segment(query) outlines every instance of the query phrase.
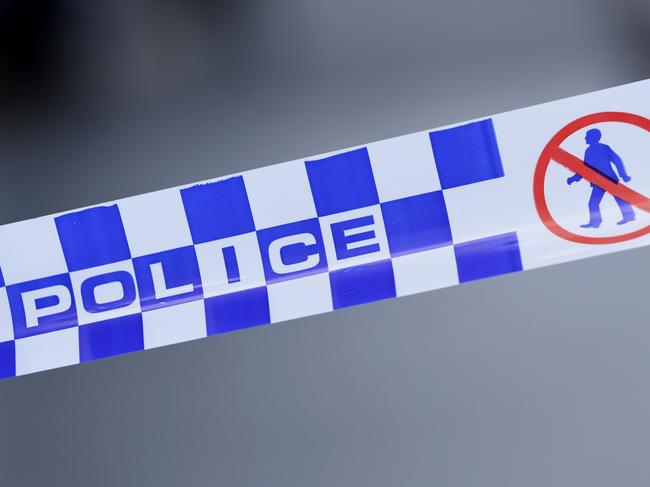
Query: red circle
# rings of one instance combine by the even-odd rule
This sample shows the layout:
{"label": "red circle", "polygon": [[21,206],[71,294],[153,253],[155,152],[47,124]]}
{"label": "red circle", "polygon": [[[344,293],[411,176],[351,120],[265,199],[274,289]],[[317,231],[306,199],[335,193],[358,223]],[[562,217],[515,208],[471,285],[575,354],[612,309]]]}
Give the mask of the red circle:
{"label": "red circle", "polygon": [[552,159],[552,153],[570,136],[578,131],[596,123],[613,122],[627,123],[644,129],[650,133],[650,120],[642,116],[623,112],[602,112],[582,117],[570,123],[560,130],[547,144],[539,157],[535,170],[533,181],[534,202],[539,216],[546,227],[553,233],[559,237],[573,242],[587,244],[606,244],[622,242],[643,236],[650,233],[650,225],[635,231],[616,236],[606,237],[590,237],[577,234],[567,230],[559,225],[552,217],[546,203],[544,191],[545,187],[545,176]]}

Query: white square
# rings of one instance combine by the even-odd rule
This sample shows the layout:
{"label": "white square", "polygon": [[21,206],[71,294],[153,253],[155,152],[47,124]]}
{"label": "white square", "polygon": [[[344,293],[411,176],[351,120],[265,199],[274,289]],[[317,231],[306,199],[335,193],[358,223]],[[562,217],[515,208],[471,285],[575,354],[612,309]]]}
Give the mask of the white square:
{"label": "white square", "polygon": [[208,336],[207,335],[205,312],[203,299],[143,312],[144,345],[148,349],[183,342]]}
{"label": "white square", "polygon": [[142,256],[192,245],[192,239],[179,190],[173,189],[148,194],[125,199],[118,202],[120,212],[132,257]]}
{"label": "white square", "polygon": [[329,277],[329,273],[325,272],[297,279],[289,280],[271,284],[267,287],[268,293],[271,318],[272,323],[328,312],[333,310],[332,298]]}
{"label": "white square", "polygon": [[[97,267],[71,272],[70,274],[76,306],[79,325],[83,325],[134,314],[140,313],[141,309],[140,305],[138,289],[136,283],[132,260],[126,260]],[[90,313],[85,309],[82,297],[81,286],[84,281],[91,277],[107,274],[116,271],[125,271],[131,275],[135,289],[135,298],[133,302],[126,306],[106,311]],[[118,301],[124,297],[124,290],[122,286],[119,282],[110,282],[97,286],[94,291],[97,303],[107,303]]]}
{"label": "white square", "polygon": [[22,375],[80,363],[79,348],[78,327],[66,329],[16,340],[16,375]]}
{"label": "white square", "polygon": [[243,175],[256,229],[262,229],[316,217],[317,215],[304,162],[299,160],[266,167],[247,172]]}
{"label": "white square", "polygon": [[[376,205],[318,218],[322,232],[328,263],[328,267],[330,271],[382,260],[388,259],[390,256],[386,232],[380,206]],[[340,245],[342,240],[347,236],[370,231],[374,233],[373,237],[362,241],[350,243],[344,246],[349,250],[370,246],[378,245],[378,250],[351,257],[338,259],[335,245],[337,238]],[[373,223],[369,225],[359,226],[345,230],[343,238],[341,235],[335,236],[332,230],[332,225],[369,216],[372,217]]]}
{"label": "white square", "polygon": [[[203,289],[203,294],[207,298],[262,286],[266,284],[261,256],[256,233],[251,233],[195,245]],[[239,281],[229,282],[223,250],[227,247],[234,247],[239,274]]]}
{"label": "white square", "polygon": [[0,343],[14,339],[12,315],[10,310],[6,288],[0,288]]}
{"label": "white square", "polygon": [[409,295],[455,285],[459,283],[456,261],[453,246],[444,247],[397,257],[392,260],[397,296]]}
{"label": "white square", "polygon": [[0,226],[0,267],[7,285],[23,282],[68,272],[63,252],[53,218],[49,216],[15,223],[8,225]]}
{"label": "white square", "polygon": [[368,148],[375,181],[380,201],[384,202],[425,193],[435,191],[441,188],[436,168],[432,149],[428,133],[417,133],[370,144]]}
{"label": "white square", "polygon": [[455,243],[474,240],[488,236],[512,232],[520,221],[526,217],[524,207],[511,192],[512,180],[505,178],[498,178],[460,187],[444,190],[444,197],[450,224],[453,239]]}

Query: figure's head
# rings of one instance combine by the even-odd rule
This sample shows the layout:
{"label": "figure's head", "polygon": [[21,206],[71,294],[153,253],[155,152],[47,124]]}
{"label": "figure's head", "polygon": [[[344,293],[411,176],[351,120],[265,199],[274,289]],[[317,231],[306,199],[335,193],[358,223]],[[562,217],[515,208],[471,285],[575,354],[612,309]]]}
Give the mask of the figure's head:
{"label": "figure's head", "polygon": [[587,131],[585,139],[586,143],[590,145],[595,144],[599,142],[602,136],[600,130],[596,129],[591,129]]}

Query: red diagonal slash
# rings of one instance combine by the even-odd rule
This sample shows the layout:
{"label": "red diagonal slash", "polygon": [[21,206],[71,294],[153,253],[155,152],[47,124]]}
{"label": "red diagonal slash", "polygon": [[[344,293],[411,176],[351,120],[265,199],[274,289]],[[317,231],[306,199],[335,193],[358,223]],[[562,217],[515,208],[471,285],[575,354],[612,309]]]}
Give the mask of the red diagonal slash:
{"label": "red diagonal slash", "polygon": [[626,186],[623,184],[614,182],[599,173],[587,165],[579,158],[561,148],[557,147],[551,154],[551,158],[574,173],[578,174],[588,181],[603,189],[614,196],[619,198],[640,209],[650,213],[650,199]]}

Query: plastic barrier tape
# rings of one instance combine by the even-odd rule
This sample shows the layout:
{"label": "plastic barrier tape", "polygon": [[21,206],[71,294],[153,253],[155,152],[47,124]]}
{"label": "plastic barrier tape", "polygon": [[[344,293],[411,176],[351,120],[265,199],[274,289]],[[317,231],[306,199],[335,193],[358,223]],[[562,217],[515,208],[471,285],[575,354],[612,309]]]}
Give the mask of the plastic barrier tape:
{"label": "plastic barrier tape", "polygon": [[0,378],[10,377],[286,320],[649,244],[650,218],[650,80],[464,123],[254,170],[235,175],[0,227]]}

